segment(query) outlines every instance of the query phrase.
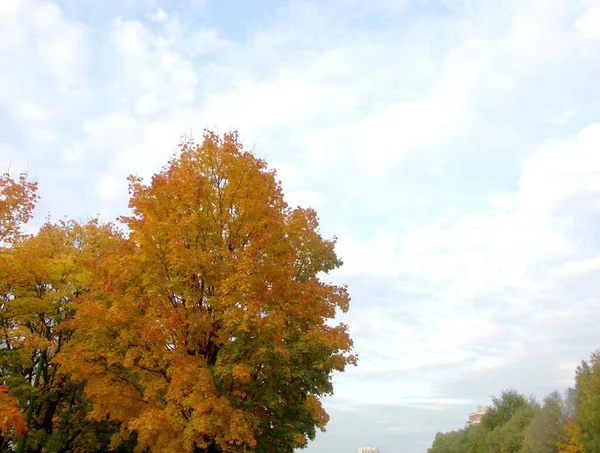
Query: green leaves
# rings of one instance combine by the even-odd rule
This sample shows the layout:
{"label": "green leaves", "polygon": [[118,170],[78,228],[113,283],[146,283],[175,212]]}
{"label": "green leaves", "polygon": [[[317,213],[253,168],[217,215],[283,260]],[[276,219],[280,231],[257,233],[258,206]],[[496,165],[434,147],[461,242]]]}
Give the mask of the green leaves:
{"label": "green leaves", "polygon": [[493,397],[492,405],[482,419],[481,424],[446,434],[439,433],[428,453],[485,453],[489,452],[502,453],[529,453],[528,447],[525,441],[524,433],[530,422],[540,409],[538,404],[532,399],[528,399],[514,390],[510,389],[503,392],[500,397]]}
{"label": "green leaves", "polygon": [[492,451],[498,453],[595,453],[600,451],[600,351],[592,354],[589,362],[583,361],[576,371],[576,387],[568,389],[563,395],[555,391],[545,398],[542,408],[533,399],[525,397],[512,389],[503,392],[500,398],[493,398],[491,407],[483,417],[480,425],[449,433],[438,433],[428,453],[486,453]]}

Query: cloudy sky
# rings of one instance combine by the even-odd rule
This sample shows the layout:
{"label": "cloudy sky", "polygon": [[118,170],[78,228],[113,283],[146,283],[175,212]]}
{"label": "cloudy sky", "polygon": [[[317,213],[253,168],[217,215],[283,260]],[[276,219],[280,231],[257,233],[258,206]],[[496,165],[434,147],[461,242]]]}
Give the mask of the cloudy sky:
{"label": "cloudy sky", "polygon": [[238,129],[245,145],[277,169],[290,204],[316,207],[326,236],[339,236],[338,251],[346,265],[331,278],[349,284],[353,300],[351,312],[342,319],[350,325],[361,364],[336,377],[336,393],[326,404],[332,418],[328,430],[307,448],[308,453],[355,452],[358,445],[375,444],[385,453],[425,453],[436,432],[461,428],[469,412],[509,386],[540,397],[571,384],[577,363],[600,345],[597,322],[600,305],[600,111],[600,0],[218,0],[66,0],[62,1],[4,0],[0,2],[0,170],[27,171],[41,183],[35,226],[47,217],[85,218],[100,213],[106,220],[127,212],[127,174],[150,175],[169,159],[181,136],[201,137],[203,128]]}

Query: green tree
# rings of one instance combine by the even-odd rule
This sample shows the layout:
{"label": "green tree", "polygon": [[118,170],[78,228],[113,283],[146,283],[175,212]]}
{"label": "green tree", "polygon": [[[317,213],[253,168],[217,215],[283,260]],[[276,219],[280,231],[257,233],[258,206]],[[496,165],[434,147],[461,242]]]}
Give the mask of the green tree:
{"label": "green tree", "polygon": [[567,402],[560,393],[555,391],[545,398],[542,408],[534,417],[525,432],[525,441],[531,453],[558,453],[557,443],[564,434],[564,430],[563,425],[568,417],[568,413]]}
{"label": "green tree", "polygon": [[577,421],[580,428],[580,437],[579,441],[583,444],[586,453],[596,453],[600,451],[600,351],[596,351],[591,355],[589,363],[584,360],[576,370],[576,407]]}
{"label": "green tree", "polygon": [[502,392],[501,397],[492,397],[492,405],[485,415],[482,417],[481,426],[487,431],[491,431],[502,426],[511,420],[512,417],[516,414],[519,409],[537,404],[531,399],[529,399],[513,389],[509,389]]}
{"label": "green tree", "polygon": [[540,408],[535,402],[526,400],[526,404],[515,408],[511,417],[503,424],[493,429],[487,436],[487,443],[488,451],[496,453],[507,453],[528,452],[527,447],[524,441],[524,434],[533,417],[539,412]]}
{"label": "green tree", "polygon": [[428,453],[460,453],[464,452],[463,448],[464,444],[465,430],[459,430],[446,433],[442,433],[438,432],[435,437],[432,447],[428,449]]}
{"label": "green tree", "polygon": [[465,435],[463,439],[463,453],[486,453],[488,450],[487,437],[487,433],[480,425],[476,425],[470,427],[465,430]]}
{"label": "green tree", "polygon": [[432,446],[428,449],[428,453],[487,453],[487,449],[486,432],[479,426],[473,426],[468,428],[456,431],[445,433],[437,433]]}

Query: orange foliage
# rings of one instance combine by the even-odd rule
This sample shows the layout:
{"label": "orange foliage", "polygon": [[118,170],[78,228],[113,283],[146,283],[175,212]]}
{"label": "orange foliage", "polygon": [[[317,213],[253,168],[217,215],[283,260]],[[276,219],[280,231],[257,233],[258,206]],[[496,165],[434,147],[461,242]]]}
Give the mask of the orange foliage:
{"label": "orange foliage", "polygon": [[19,436],[25,434],[27,431],[24,416],[19,409],[17,405],[18,404],[16,399],[8,395],[8,388],[4,385],[0,385],[0,435],[6,434],[9,430],[13,430]]}
{"label": "orange foliage", "polygon": [[37,188],[37,183],[29,181],[25,174],[21,174],[17,180],[13,179],[8,173],[0,174],[0,243],[14,241],[20,234],[20,227],[30,219],[32,211],[38,198],[36,194]]}
{"label": "orange foliage", "polygon": [[122,421],[123,437],[136,430],[139,450],[150,446],[153,452],[252,451],[291,452],[314,437],[316,428],[324,429],[328,419],[318,398],[332,392],[331,374],[356,361],[346,325],[330,323],[337,310],[347,311],[349,298],[346,288],[324,283],[318,277],[342,265],[334,252],[335,240],[325,240],[319,235],[317,215],[312,209],[289,209],[273,171],[267,169],[266,163],[242,149],[235,133],[223,137],[207,132],[202,145],[185,142],[180,153],[147,186],[140,178],[130,177],[132,216],[123,219],[131,233],[127,241],[94,262],[92,268],[100,280],[94,290],[78,299],[74,338],[61,362],[74,378],[87,381],[86,393],[94,404],[92,417]]}
{"label": "orange foliage", "polygon": [[[26,417],[30,434],[35,438],[35,431],[43,431],[47,437],[60,428],[66,439],[86,434],[82,416],[76,421],[73,412],[85,409],[86,402],[82,400],[80,387],[72,385],[55,360],[65,344],[70,340],[72,333],[68,325],[74,314],[73,300],[80,294],[84,294],[91,283],[92,275],[82,264],[95,261],[119,236],[111,227],[92,221],[86,224],[67,222],[43,225],[38,234],[17,240],[10,248],[1,249],[3,258],[0,262],[0,348],[3,352],[0,356],[0,378],[10,386],[12,391],[27,396],[26,405],[37,404],[38,410]],[[69,412],[68,422],[60,415],[64,412]],[[27,411],[27,405],[21,409]]]}
{"label": "orange foliage", "polygon": [[557,443],[558,453],[584,453],[584,447],[580,440],[581,432],[580,428],[576,420],[569,418],[564,422],[563,427],[564,432]]}

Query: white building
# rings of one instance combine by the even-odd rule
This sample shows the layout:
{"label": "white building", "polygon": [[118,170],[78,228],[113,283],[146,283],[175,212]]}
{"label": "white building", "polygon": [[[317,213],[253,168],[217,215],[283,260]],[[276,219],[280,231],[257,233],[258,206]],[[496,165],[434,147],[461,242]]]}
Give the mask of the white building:
{"label": "white building", "polygon": [[489,409],[489,406],[477,406],[477,411],[469,414],[468,416],[468,420],[466,423],[465,428],[471,427],[472,426],[479,425],[481,422],[482,417],[484,416]]}
{"label": "white building", "polygon": [[377,447],[371,446],[368,446],[364,447],[359,447],[358,449],[358,453],[379,453],[379,448]]}

